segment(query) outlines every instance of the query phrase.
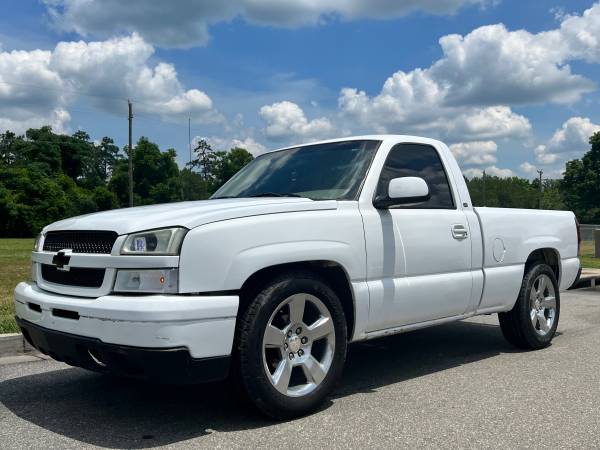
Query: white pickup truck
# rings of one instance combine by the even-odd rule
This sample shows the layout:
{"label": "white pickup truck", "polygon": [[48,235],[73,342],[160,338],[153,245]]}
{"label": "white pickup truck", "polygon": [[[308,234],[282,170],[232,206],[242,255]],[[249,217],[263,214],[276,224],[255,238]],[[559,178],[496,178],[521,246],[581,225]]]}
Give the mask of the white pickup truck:
{"label": "white pickup truck", "polygon": [[167,382],[193,382],[223,379],[231,374],[259,409],[275,418],[291,417],[312,411],[330,391],[342,373],[348,343],[458,320],[481,314],[498,313],[502,332],[510,343],[527,350],[548,346],[556,331],[560,309],[559,291],[569,288],[578,275],[578,228],[572,212],[486,208],[474,208],[461,172],[447,145],[435,140],[411,136],[377,135],[339,139],[282,149],[261,155],[239,172],[208,200],[115,210],[63,220],[45,227],[36,241],[32,257],[32,281],[19,283],[15,291],[17,321],[25,337],[34,347],[60,361],[97,371]]}

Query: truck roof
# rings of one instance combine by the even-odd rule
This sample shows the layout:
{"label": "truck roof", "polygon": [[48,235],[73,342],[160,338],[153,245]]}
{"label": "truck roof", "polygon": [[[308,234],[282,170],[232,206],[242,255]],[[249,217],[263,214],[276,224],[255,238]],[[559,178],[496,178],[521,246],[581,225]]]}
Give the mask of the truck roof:
{"label": "truck roof", "polygon": [[300,143],[270,150],[266,151],[268,152],[281,150],[303,146],[327,143],[341,142],[355,140],[368,140],[391,141],[395,143],[402,142],[409,142],[430,144],[436,146],[443,144],[441,141],[425,137],[412,135],[390,134],[373,134],[369,135],[359,135],[342,137],[338,138]]}

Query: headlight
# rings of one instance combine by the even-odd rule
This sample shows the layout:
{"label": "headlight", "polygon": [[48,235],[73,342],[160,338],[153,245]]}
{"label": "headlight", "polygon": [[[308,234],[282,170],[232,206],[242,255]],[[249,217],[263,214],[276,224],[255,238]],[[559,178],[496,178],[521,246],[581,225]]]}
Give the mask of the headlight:
{"label": "headlight", "polygon": [[178,255],[180,251],[182,241],[188,230],[180,227],[168,228],[152,230],[131,234],[127,237],[122,246],[120,254],[124,255]]}
{"label": "headlight", "polygon": [[43,233],[39,233],[36,238],[34,243],[33,250],[34,252],[38,252],[42,251]]}

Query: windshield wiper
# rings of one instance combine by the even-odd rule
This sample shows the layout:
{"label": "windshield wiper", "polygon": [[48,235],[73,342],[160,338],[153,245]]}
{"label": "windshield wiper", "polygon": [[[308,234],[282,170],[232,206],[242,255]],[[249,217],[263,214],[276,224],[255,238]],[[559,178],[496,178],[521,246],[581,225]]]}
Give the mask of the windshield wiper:
{"label": "windshield wiper", "polygon": [[248,196],[249,197],[302,197],[304,196],[292,193],[287,193],[267,192],[261,192],[263,193],[259,193]]}

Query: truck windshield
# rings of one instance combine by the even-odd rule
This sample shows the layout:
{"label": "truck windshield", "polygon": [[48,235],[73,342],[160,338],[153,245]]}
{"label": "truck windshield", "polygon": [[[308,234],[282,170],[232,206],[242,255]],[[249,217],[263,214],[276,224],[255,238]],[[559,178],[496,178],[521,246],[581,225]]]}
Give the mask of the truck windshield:
{"label": "truck windshield", "polygon": [[380,141],[368,140],[347,141],[303,146],[276,151],[259,156],[241,170],[217,191],[211,198],[276,197],[283,196],[304,197],[316,200],[354,200]]}

